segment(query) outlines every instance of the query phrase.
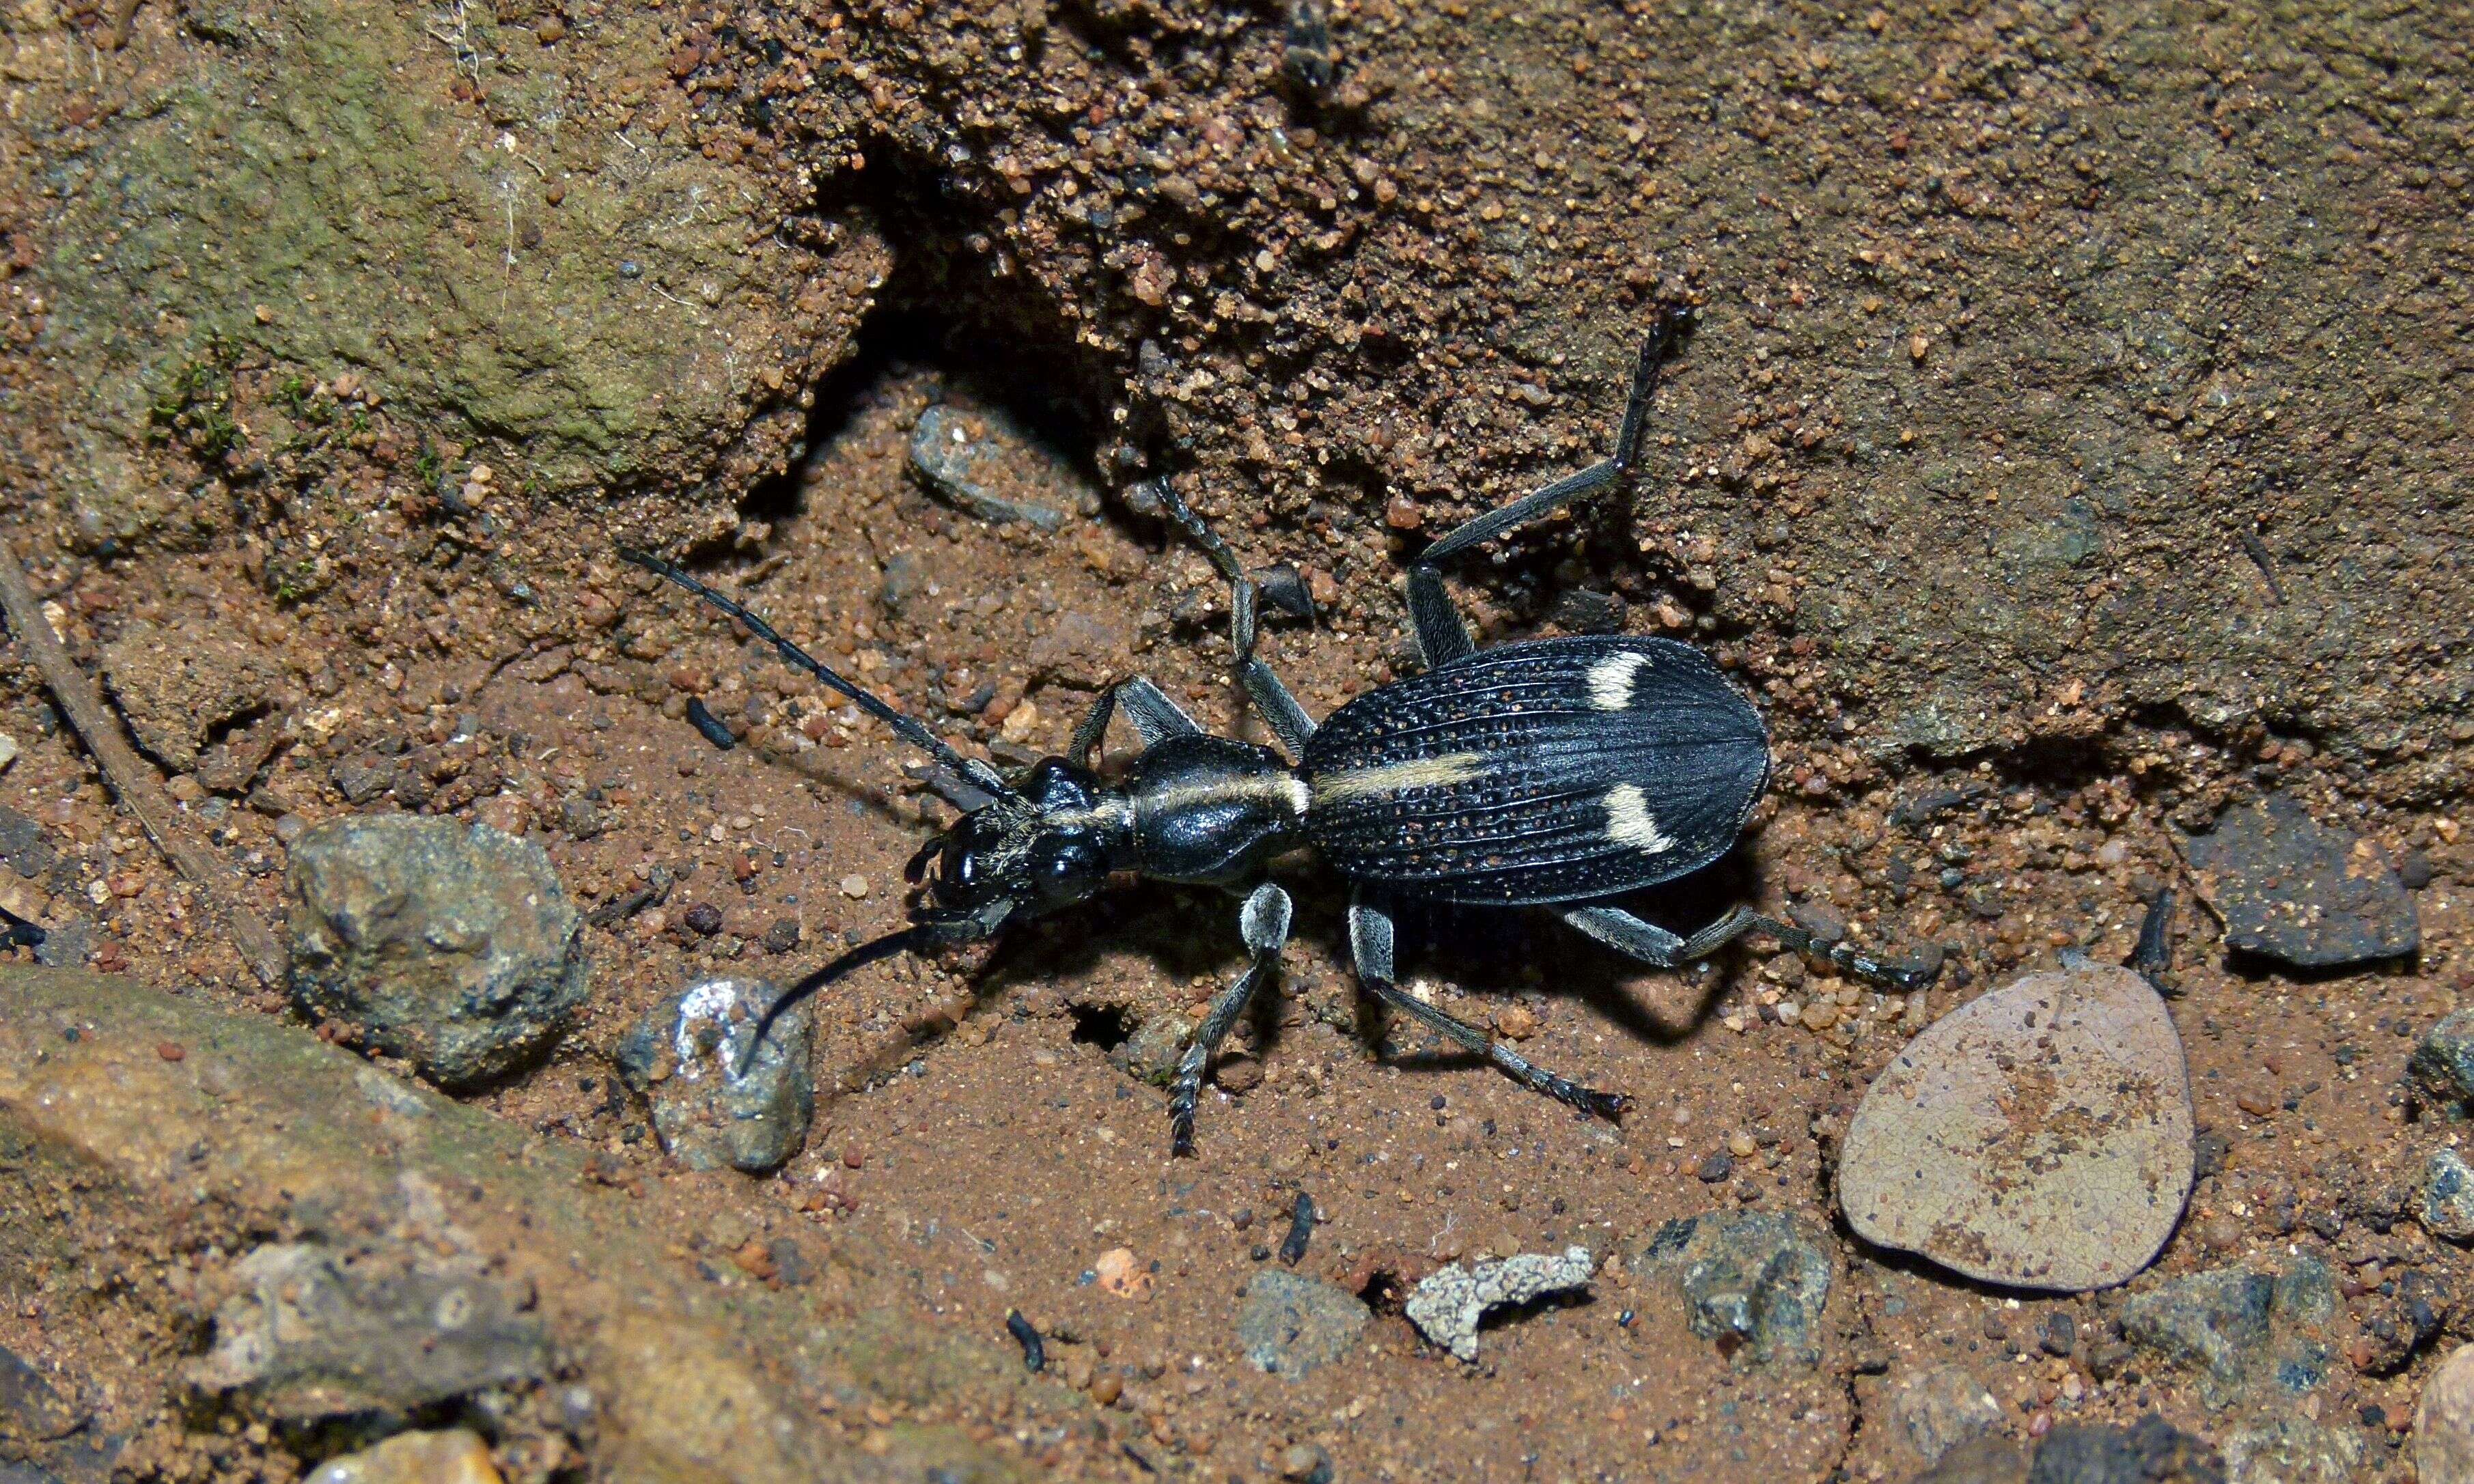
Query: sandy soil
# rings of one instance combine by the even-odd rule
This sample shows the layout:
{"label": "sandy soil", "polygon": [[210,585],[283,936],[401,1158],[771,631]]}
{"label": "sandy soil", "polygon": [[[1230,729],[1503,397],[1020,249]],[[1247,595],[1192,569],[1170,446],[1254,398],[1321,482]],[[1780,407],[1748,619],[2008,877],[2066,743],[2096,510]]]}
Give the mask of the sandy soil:
{"label": "sandy soil", "polygon": [[[223,47],[219,65],[275,66],[169,8],[140,10],[129,49],[93,40],[110,17],[19,15],[10,44],[89,61],[9,85],[12,495],[4,530],[56,609],[55,625],[85,663],[140,623],[219,637],[218,677],[239,690],[189,757],[149,739],[144,698],[194,693],[114,677],[137,734],[236,879],[279,918],[284,843],[307,823],[353,809],[449,811],[532,834],[587,911],[674,883],[587,932],[595,968],[589,1020],[546,1064],[479,1105],[550,1139],[599,1152],[703,1252],[758,1226],[846,1247],[924,1328],[1008,1350],[1016,1308],[1052,1339],[1050,1382],[1086,1394],[1098,1431],[958,1413],[1032,1463],[1078,1476],[1273,1477],[1294,1444],[1326,1449],[1342,1478],[1906,1478],[1921,1467],[1900,1389],[1937,1366],[1984,1387],[2018,1438],[2150,1411],[2218,1440],[2228,1424],[2180,1373],[2122,1357],[2115,1295],[2053,1299],[1976,1287],[1868,1249],[1834,1226],[1834,1137],[1904,1031],[2069,946],[2119,962],[2160,886],[2187,885],[2175,833],[2234,802],[2290,789],[2427,882],[2413,962],[2307,979],[2227,959],[2202,912],[2185,912],[2174,1005],[2204,1137],[2218,1150],[2159,1271],[2319,1255],[2341,1270],[2346,1360],[2309,1404],[2361,1439],[2364,1477],[2408,1476],[2399,1436],[2431,1351],[2371,1345],[2404,1274],[2471,1280],[2464,1254],[2394,1218],[2423,1155],[2453,1135],[2401,1090],[2413,1037],[2474,990],[2463,944],[2470,685],[2463,573],[2467,181],[2463,28],[2409,12],[2332,10],[2271,23],[2216,7],[1395,6],[1334,9],[1326,87],[1269,10],[1162,2],[666,10],[633,103],[574,79],[574,124],[742,173],[825,259],[802,324],[841,324],[867,309],[834,371],[749,361],[674,449],[584,494],[523,471],[522,439],[372,364],[237,342],[219,377],[132,442],[152,496],[138,507],[76,491],[87,451],[53,414],[96,343],[63,325],[112,309],[60,298],[87,220],[56,209],[141,126],[139,82]],[[1265,651],[1318,714],[1411,668],[1398,613],[1400,558],[1457,519],[1600,454],[1649,305],[1661,295],[1700,315],[1654,412],[1651,469],[1603,500],[1469,565],[1462,588],[1485,644],[1610,621],[1704,644],[1761,703],[1777,737],[1778,779],[1738,856],[1652,908],[1679,927],[1748,896],[1896,952],[1938,944],[1950,966],[1913,1011],[1788,959],[1735,952],[1685,975],[1637,972],[1546,923],[1473,912],[1413,923],[1404,973],[1526,1057],[1639,1099],[1620,1127],[1578,1119],[1395,1026],[1354,994],[1338,882],[1303,861],[1288,871],[1303,911],[1281,991],[1204,1100],[1198,1157],[1169,1159],[1157,1063],[1202,1001],[1240,967],[1231,903],[1142,886],[943,964],[894,963],[854,979],[820,1008],[820,1108],[809,1147],[777,1180],[686,1177],[656,1149],[610,1058],[641,1011],[720,964],[785,977],[902,918],[901,864],[949,812],[914,758],[609,550],[615,535],[691,552],[700,569],[958,741],[1018,762],[1062,744],[1098,685],[1138,669],[1216,728],[1258,736],[1225,678],[1225,598],[1205,567],[1118,492],[1166,474],[1223,523],[1249,562],[1295,561],[1325,611]],[[1399,1297],[1438,1264],[1576,1242],[1628,1256],[1662,1221],[1724,1206],[1794,1212],[1831,1231],[1838,1262],[1822,1362],[1757,1369],[1692,1336],[1673,1298],[1612,1273],[1589,1300],[1492,1328],[1466,1368],[1418,1340]],[[0,904],[53,926],[88,924],[93,964],[242,1014],[287,1016],[116,813],[12,646],[0,668],[1,802],[36,821],[57,862],[0,875]],[[25,1277],[1,1283],[0,1346],[64,1365],[116,1430],[185,1424],[163,1404],[165,1378],[193,1333],[70,1338],[122,1311]],[[1366,1297],[1374,1323],[1343,1360],[1301,1380],[1245,1363],[1233,1332],[1300,1192],[1322,1213],[1300,1270]],[[907,468],[910,427],[931,400],[1007,411],[1054,452],[1002,444],[1024,480],[1069,496],[1055,534],[955,512]],[[545,126],[493,110],[490,72],[460,95],[456,57],[412,61],[441,110],[528,143]],[[1138,1298],[1085,1280],[1104,1252],[1129,1248],[1151,1279]],[[502,7],[495,25],[538,36],[595,22],[579,11]],[[684,720],[699,696],[752,744],[717,753]],[[300,1459],[222,1454],[213,1477],[290,1477]],[[1781,1000],[1840,1007],[1823,1031],[1779,1023]],[[883,280],[830,267],[835,250],[891,263]],[[2055,1311],[2080,1340],[2066,1355],[2037,1337]]]}

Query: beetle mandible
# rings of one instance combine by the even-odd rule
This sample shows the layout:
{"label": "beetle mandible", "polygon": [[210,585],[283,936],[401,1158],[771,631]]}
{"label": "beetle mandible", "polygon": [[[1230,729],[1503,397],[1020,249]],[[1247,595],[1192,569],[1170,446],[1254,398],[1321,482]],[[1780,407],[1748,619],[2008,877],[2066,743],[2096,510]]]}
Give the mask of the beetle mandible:
{"label": "beetle mandible", "polygon": [[[1628,1103],[1539,1067],[1483,1031],[1408,993],[1395,984],[1394,906],[1408,901],[1544,908],[1597,942],[1651,966],[1679,967],[1749,932],[1760,932],[1864,980],[1907,992],[1928,986],[1935,970],[1880,961],[1740,905],[1687,937],[1648,922],[1609,900],[1707,867],[1731,849],[1769,779],[1768,735],[1759,715],[1697,648],[1644,636],[1564,637],[1476,649],[1445,589],[1441,564],[1449,557],[1625,479],[1634,470],[1659,371],[1685,320],[1682,309],[1662,308],[1640,351],[1613,456],[1455,528],[1422,551],[1407,574],[1408,619],[1426,671],[1359,695],[1317,724],[1255,650],[1260,589],[1225,542],[1162,480],[1151,491],[1231,587],[1233,670],[1286,752],[1206,733],[1150,679],[1128,678],[1101,693],[1068,749],[1008,778],[804,652],[754,613],[665,560],[622,547],[619,554],[704,599],[964,780],[983,800],[916,852],[905,874],[924,888],[906,927],[849,950],[785,991],[761,1018],[748,1055],[783,1009],[865,964],[905,952],[926,954],[995,937],[1008,926],[1086,901],[1117,872],[1243,892],[1238,927],[1251,962],[1213,1002],[1181,1056],[1170,1101],[1173,1153],[1192,1153],[1194,1114],[1206,1066],[1252,996],[1275,977],[1293,919],[1290,895],[1266,874],[1273,857],[1308,846],[1351,883],[1347,936],[1359,982],[1384,1004],[1484,1058],[1522,1084],[1582,1110],[1613,1119]],[[1145,744],[1122,781],[1106,783],[1089,766],[1115,711],[1123,709]]]}

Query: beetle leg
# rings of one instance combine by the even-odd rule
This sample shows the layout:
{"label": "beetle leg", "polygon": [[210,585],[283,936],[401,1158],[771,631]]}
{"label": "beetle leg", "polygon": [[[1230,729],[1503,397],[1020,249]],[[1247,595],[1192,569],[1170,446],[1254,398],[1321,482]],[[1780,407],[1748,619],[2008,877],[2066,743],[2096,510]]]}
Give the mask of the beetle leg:
{"label": "beetle leg", "polygon": [[1728,942],[1748,932],[1767,933],[1793,950],[1818,957],[1856,978],[1904,993],[1928,987],[1937,973],[1914,965],[1891,963],[1870,957],[1842,940],[1826,944],[1803,929],[1740,906],[1686,939],[1619,909],[1605,907],[1570,909],[1560,913],[1568,924],[1615,951],[1657,967],[1676,967],[1707,957]]}
{"label": "beetle leg", "polygon": [[1437,540],[1421,553],[1408,575],[1408,599],[1413,633],[1429,669],[1436,669],[1473,651],[1473,645],[1444,588],[1440,563],[1467,548],[1547,515],[1619,480],[1634,468],[1659,372],[1687,314],[1681,306],[1662,306],[1637,356],[1613,456],[1519,499],[1467,521]]}
{"label": "beetle leg", "polygon": [[1395,931],[1391,916],[1362,894],[1350,902],[1349,926],[1352,954],[1359,981],[1390,1009],[1406,1014],[1474,1054],[1482,1056],[1521,1084],[1581,1110],[1611,1119],[1618,1117],[1630,1103],[1628,1097],[1589,1089],[1529,1062],[1489,1034],[1416,998],[1397,986],[1395,981]]}
{"label": "beetle leg", "polygon": [[1292,919],[1292,900],[1278,885],[1267,882],[1253,889],[1241,910],[1241,936],[1253,960],[1243,975],[1215,999],[1180,1058],[1170,1103],[1173,1156],[1193,1155],[1193,1124],[1202,1078],[1210,1059],[1254,994],[1277,973],[1280,954],[1289,937]]}
{"label": "beetle leg", "polygon": [[1087,766],[1094,751],[1100,746],[1114,712],[1121,705],[1147,747],[1171,737],[1200,735],[1202,729],[1151,680],[1137,675],[1104,690],[1074,734],[1068,757]]}
{"label": "beetle leg", "polygon": [[1225,542],[1182,500],[1166,479],[1152,481],[1151,489],[1172,520],[1193,540],[1215,568],[1231,585],[1231,641],[1234,671],[1266,722],[1294,756],[1299,753],[1317,726],[1283,682],[1254,652],[1258,634],[1258,588]]}

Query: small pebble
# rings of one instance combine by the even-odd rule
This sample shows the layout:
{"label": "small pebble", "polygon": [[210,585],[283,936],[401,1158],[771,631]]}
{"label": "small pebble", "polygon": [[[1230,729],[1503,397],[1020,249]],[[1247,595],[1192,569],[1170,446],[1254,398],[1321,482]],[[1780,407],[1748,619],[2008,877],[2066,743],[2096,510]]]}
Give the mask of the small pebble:
{"label": "small pebble", "polygon": [[2052,1356],[2066,1358],[2073,1354],[2076,1342],[2076,1327],[2072,1316],[2057,1311],[2048,1315],[2039,1327],[2038,1335],[2040,1347]]}
{"label": "small pebble", "polygon": [[1152,1275],[1141,1264],[1129,1248],[1119,1247],[1104,1253],[1094,1264],[1093,1270],[1098,1276],[1098,1284],[1105,1292],[1118,1297],[1142,1302],[1151,1298],[1154,1282]]}
{"label": "small pebble", "polygon": [[843,877],[839,884],[839,888],[845,896],[854,899],[862,899],[868,895],[870,885],[864,876],[854,874]]}
{"label": "small pebble", "polygon": [[165,1042],[157,1046],[157,1054],[161,1060],[171,1063],[178,1063],[185,1059],[185,1049],[177,1043]]}
{"label": "small pebble", "polygon": [[14,738],[6,733],[0,733],[0,772],[5,772],[19,755],[20,747]]}
{"label": "small pebble", "polygon": [[683,918],[685,925],[701,936],[711,937],[718,933],[723,925],[723,916],[717,909],[707,903],[697,903],[688,908]]}

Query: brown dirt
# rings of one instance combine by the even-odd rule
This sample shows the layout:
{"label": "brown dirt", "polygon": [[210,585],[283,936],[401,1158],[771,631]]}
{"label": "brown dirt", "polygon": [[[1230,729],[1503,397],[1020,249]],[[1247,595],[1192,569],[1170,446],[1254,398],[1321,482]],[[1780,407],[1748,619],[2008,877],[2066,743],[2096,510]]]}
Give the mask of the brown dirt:
{"label": "brown dirt", "polygon": [[[288,360],[315,337],[233,350],[228,392],[188,387],[149,442],[150,508],[184,514],[126,539],[81,517],[75,441],[47,416],[12,417],[7,534],[59,611],[57,627],[89,668],[137,625],[216,632],[280,670],[262,720],[166,744],[160,759],[261,912],[278,912],[283,844],[303,824],[354,808],[443,811],[541,838],[588,912],[665,872],[660,903],[589,930],[594,1010],[548,1065],[477,1105],[542,1136],[606,1155],[660,1203],[676,1239],[753,1212],[866,1254],[873,1298],[927,1330],[1008,1347],[1008,1307],[1057,1337],[1054,1383],[1104,1399],[1105,1444],[1067,1448],[975,1401],[897,1401],[1088,1476],[1275,1473],[1291,1444],[1330,1451],[1343,1477],[1904,1478],[1920,1466],[1889,1399],[1933,1365],[1975,1375],[2009,1431],[2159,1409],[2189,1429],[2222,1436],[2186,1379],[2147,1365],[2096,1375],[2114,1302],[1987,1293],[1850,1243],[1813,1372],[1751,1370],[1686,1331],[1672,1296],[1611,1277],[1592,1301],[1490,1330],[1475,1370],[1422,1348],[1385,1295],[1476,1252],[1628,1247],[1661,1221],[1720,1205],[1797,1211],[1828,1225],[1833,1140],[1901,1035],[1895,1006],[1784,959],[1637,974],[1546,925],[1485,917],[1418,923],[1407,965],[1443,1003],[1640,1107],[1620,1128],[1578,1121],[1359,1006],[1342,956],[1337,882],[1295,871],[1302,912],[1282,993],[1206,1103],[1195,1160],[1170,1162],[1161,1094],[1136,1073],[1238,962],[1229,904],[1155,887],[951,965],[894,964],[855,979],[821,1008],[819,1118],[808,1151],[776,1181],[674,1172],[608,1094],[611,1052],[632,1017],[691,976],[728,962],[789,978],[842,937],[898,923],[900,867],[943,811],[915,762],[811,686],[612,556],[612,535],[678,545],[808,644],[954,736],[1015,759],[1061,744],[1095,686],[1124,666],[1155,677],[1214,728],[1242,727],[1202,563],[1112,497],[1137,474],[1168,474],[1254,561],[1296,560],[1324,597],[1325,622],[1274,628],[1266,651],[1318,714],[1406,668],[1394,581],[1422,535],[1599,456],[1649,304],[1686,298],[1701,320],[1658,402],[1652,460],[1629,500],[1604,500],[1468,567],[1462,585],[1485,643],[1549,633],[1584,590],[1712,651],[1763,703],[1781,764],[1758,830],[1713,881],[1667,899],[1694,926],[1735,893],[1798,904],[1899,948],[1935,942],[1936,1014],[2066,945],[2119,961],[2142,900],[2181,874],[2173,837],[2231,801],[2293,790],[2323,816],[2420,864],[2423,952],[2409,965],[2299,980],[2226,960],[2213,923],[2186,912],[2174,1011],[2199,1118],[2226,1142],[2160,1271],[2316,1253],[2345,1278],[2344,1360],[2316,1404],[2373,1466],[2407,1467],[2366,1406],[2408,1417],[2427,1354],[2399,1366],[2384,1281],[2474,1282],[2466,1257],[2405,1221],[2385,1229],[2422,1155],[2444,1135],[2399,1090],[2412,1036],[2469,996],[2464,326],[2469,243],[2463,28],[2410,8],[2259,20],[2236,7],[1823,9],[1375,3],[1339,8],[1339,81],[1319,100],[1286,82],[1280,18],[1262,9],[1155,0],[662,11],[666,57],[578,90],[591,127],[741,173],[766,198],[871,226],[893,276],[798,310],[843,325],[872,294],[882,306],[840,370],[813,384],[813,450],[794,478],[759,479],[798,402],[801,354],[652,431],[657,475],[607,471],[606,501],[474,478],[516,436],[369,364]],[[150,6],[128,53],[88,47],[109,16],[24,0],[6,154],[3,398],[20,409],[67,405],[63,196],[145,118],[132,76],[225,44],[209,17]],[[0,649],[0,725],[25,753],[0,778],[59,862],[0,874],[0,907],[93,930],[95,964],[242,1014],[285,1016],[115,814],[20,652]],[[909,430],[932,397],[1003,403],[1091,476],[1092,499],[1062,532],[987,526],[932,500],[905,469]],[[71,1335],[134,1321],[73,1289],[0,1286],[0,1345],[66,1369],[116,1428],[178,1426],[161,1406],[184,1330]],[[1237,1298],[1303,1190],[1325,1213],[1302,1267],[1378,1302],[1370,1338],[1300,1381],[1252,1371],[1233,1334]],[[540,131],[436,65],[441,128]],[[1157,1263],[1148,1298],[1081,1283],[1104,1251]],[[698,695],[755,744],[717,754],[683,720]],[[282,1476],[300,1461],[253,1448],[197,1476]],[[585,27],[594,7],[503,7],[497,24]],[[1760,1012],[1831,994],[1842,1007],[1817,1033]],[[2078,1325],[2071,1356],[2038,1350],[2049,1312]],[[685,923],[691,905],[720,910],[717,933]]]}

